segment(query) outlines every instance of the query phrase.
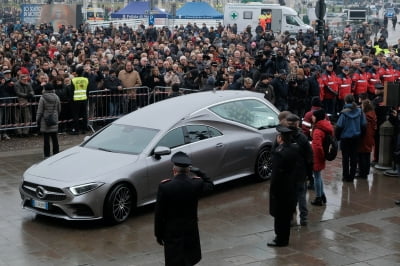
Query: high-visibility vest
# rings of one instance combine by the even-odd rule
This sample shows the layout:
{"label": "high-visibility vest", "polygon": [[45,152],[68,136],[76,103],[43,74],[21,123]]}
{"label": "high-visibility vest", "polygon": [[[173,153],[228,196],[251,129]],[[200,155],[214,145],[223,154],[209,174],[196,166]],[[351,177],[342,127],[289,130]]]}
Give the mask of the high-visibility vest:
{"label": "high-visibility vest", "polygon": [[375,50],[375,55],[378,55],[382,50],[384,54],[389,54],[390,52],[390,50],[385,48],[385,49],[380,48],[379,45],[376,45],[374,46]]}
{"label": "high-visibility vest", "polygon": [[89,82],[89,80],[85,77],[76,77],[72,79],[72,82],[74,86],[74,90],[73,99],[75,101],[80,101],[87,100],[87,90]]}

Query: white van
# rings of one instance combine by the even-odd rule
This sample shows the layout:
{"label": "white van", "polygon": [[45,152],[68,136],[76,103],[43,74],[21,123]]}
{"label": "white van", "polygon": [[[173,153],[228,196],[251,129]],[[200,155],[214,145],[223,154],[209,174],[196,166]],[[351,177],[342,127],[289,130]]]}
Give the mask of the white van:
{"label": "white van", "polygon": [[299,17],[296,11],[289,7],[281,6],[277,4],[249,3],[245,4],[235,3],[229,3],[225,5],[224,12],[224,25],[227,26],[228,24],[232,25],[236,22],[239,33],[246,29],[249,24],[253,32],[254,32],[258,24],[267,16],[270,23],[264,24],[266,28],[271,30],[276,33],[288,31],[293,34],[298,32],[301,28],[304,33],[307,29],[311,29],[312,27],[304,23]]}

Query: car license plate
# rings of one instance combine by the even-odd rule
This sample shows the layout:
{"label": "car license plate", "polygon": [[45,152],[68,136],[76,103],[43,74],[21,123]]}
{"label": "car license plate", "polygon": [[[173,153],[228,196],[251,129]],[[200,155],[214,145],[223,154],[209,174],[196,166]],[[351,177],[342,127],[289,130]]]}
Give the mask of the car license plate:
{"label": "car license plate", "polygon": [[43,201],[33,200],[32,201],[32,206],[38,208],[48,210],[48,203]]}

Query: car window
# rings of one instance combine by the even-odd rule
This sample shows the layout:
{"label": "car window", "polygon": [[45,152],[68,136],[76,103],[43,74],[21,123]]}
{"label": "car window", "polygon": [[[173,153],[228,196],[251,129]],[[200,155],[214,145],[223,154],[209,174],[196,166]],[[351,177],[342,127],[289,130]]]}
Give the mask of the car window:
{"label": "car window", "polygon": [[210,136],[211,137],[215,137],[223,135],[220,131],[214,128],[210,127],[208,127],[209,132]]}
{"label": "car window", "polygon": [[177,128],[170,131],[164,136],[156,146],[163,146],[171,148],[171,149],[185,144],[185,139],[183,131],[184,130],[180,127],[181,128]]}
{"label": "car window", "polygon": [[116,124],[111,124],[110,126],[101,131],[96,135],[83,145],[84,147],[108,151],[112,152],[134,154],[140,154],[144,149],[150,142],[158,132],[158,130],[154,129],[145,128],[126,125]]}
{"label": "car window", "polygon": [[287,15],[286,18],[286,23],[290,25],[292,25],[299,26],[299,25],[295,18],[293,17],[295,16],[291,16]]}
{"label": "car window", "polygon": [[188,140],[191,143],[199,141],[205,139],[211,138],[213,137],[222,135],[223,134],[216,129],[203,125],[188,125],[187,127],[186,125]]}
{"label": "car window", "polygon": [[263,128],[274,127],[278,125],[278,120],[277,113],[268,106],[267,104],[255,99],[247,99],[243,100],[240,100],[223,103],[209,108],[210,110],[219,116],[225,119],[231,120],[251,127],[259,129]]}

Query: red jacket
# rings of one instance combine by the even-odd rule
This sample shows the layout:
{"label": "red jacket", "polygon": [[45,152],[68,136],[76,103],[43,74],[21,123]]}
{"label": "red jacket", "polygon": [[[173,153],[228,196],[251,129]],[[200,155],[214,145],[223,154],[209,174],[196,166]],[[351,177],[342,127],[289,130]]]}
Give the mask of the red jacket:
{"label": "red jacket", "polygon": [[369,74],[368,87],[368,91],[369,93],[374,95],[375,93],[375,84],[380,83],[381,83],[380,76],[379,72],[377,71],[375,72],[369,72],[370,76]]}
{"label": "red jacket", "polygon": [[352,93],[352,80],[350,76],[346,76],[343,74],[341,74],[339,75],[338,76],[339,90],[338,99],[343,100],[345,96]]}
{"label": "red jacket", "polygon": [[367,125],[365,134],[361,139],[359,147],[358,152],[368,153],[372,152],[373,148],[375,144],[374,138],[376,130],[377,130],[377,119],[376,114],[374,110],[373,110],[366,113],[365,114],[367,122]]}
{"label": "red jacket", "polygon": [[353,74],[352,78],[354,85],[354,91],[353,91],[355,95],[364,94],[362,93],[367,93],[369,76],[368,72],[365,72],[357,71]]}
{"label": "red jacket", "polygon": [[318,86],[319,84],[320,99],[322,102],[324,95],[324,82],[322,78],[322,76],[320,76],[317,78]]}
{"label": "red jacket", "polygon": [[325,156],[323,148],[323,142],[326,134],[330,134],[333,135],[334,133],[332,124],[327,120],[320,120],[315,123],[313,128],[312,135],[312,142],[313,158],[314,162],[313,169],[315,171],[320,171],[324,169],[325,169]]}
{"label": "red jacket", "polygon": [[302,122],[301,127],[304,134],[305,135],[309,138],[311,137],[312,121],[312,116],[314,111],[317,110],[319,110],[323,107],[312,106],[310,110],[305,114],[303,119]]}
{"label": "red jacket", "polygon": [[322,94],[320,96],[321,100],[329,99],[333,99],[336,98],[336,95],[330,91],[327,87],[330,87],[332,90],[333,91],[337,93],[338,91],[338,79],[334,71],[330,72],[326,71],[321,75],[322,80],[324,84],[324,89],[321,90]]}
{"label": "red jacket", "polygon": [[392,66],[391,67],[387,67],[385,70],[384,74],[382,75],[383,81],[383,82],[387,81],[388,82],[393,82],[395,81],[397,76],[396,71]]}

